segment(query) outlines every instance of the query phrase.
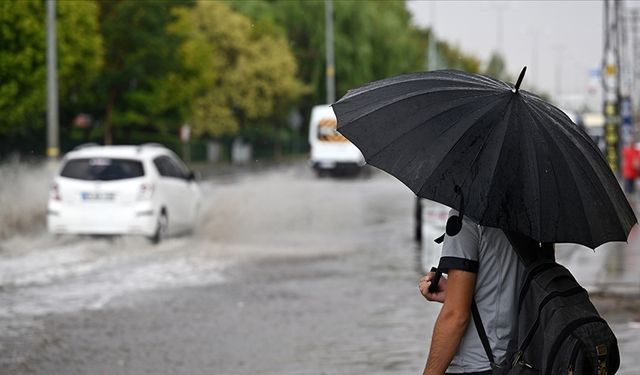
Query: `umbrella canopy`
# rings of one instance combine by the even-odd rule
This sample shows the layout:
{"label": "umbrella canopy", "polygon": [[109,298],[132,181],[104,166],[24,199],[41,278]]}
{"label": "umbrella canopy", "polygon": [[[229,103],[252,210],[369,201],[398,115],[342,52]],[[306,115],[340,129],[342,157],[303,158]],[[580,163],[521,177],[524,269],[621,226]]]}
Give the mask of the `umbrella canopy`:
{"label": "umbrella canopy", "polygon": [[338,122],[338,131],[360,148],[368,163],[389,173],[404,183],[418,196],[439,202],[459,210],[479,224],[521,233],[543,243],[577,243],[593,248],[610,241],[624,241],[637,220],[618,182],[600,151],[587,134],[569,119],[562,111],[533,94],[518,89],[524,74],[524,68],[516,86],[485,76],[450,70],[414,73],[377,81],[350,91],[333,106]]}

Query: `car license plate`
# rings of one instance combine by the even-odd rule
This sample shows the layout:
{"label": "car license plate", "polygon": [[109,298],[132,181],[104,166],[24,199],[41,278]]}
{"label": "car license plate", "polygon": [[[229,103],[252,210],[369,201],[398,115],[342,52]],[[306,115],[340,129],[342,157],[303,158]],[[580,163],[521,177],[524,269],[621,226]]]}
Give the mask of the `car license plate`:
{"label": "car license plate", "polygon": [[99,192],[81,192],[81,197],[83,201],[111,201],[115,198],[115,193]]}

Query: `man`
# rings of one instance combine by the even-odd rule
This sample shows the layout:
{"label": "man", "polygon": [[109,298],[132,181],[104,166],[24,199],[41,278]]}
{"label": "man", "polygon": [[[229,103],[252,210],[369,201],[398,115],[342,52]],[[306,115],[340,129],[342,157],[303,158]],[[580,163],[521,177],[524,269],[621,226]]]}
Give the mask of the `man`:
{"label": "man", "polygon": [[449,276],[441,279],[436,292],[431,293],[427,290],[435,274],[430,273],[421,279],[419,285],[420,291],[427,300],[443,303],[434,327],[429,353],[424,372],[425,375],[460,374],[469,374],[480,375],[491,374],[491,365],[473,321],[471,310],[471,302],[475,299],[496,365],[507,361],[507,348],[512,332],[516,314],[520,275],[523,271],[523,267],[505,234],[501,229],[485,227],[476,224],[465,217],[462,221],[462,228],[456,236],[445,236],[439,268]]}

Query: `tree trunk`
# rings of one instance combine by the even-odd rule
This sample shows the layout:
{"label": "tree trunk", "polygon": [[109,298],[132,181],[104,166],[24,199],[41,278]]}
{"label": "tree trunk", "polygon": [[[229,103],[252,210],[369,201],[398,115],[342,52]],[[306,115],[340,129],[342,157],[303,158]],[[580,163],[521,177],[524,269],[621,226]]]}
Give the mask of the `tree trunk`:
{"label": "tree trunk", "polygon": [[112,90],[109,95],[107,104],[106,109],[104,123],[104,145],[113,145],[112,127],[112,116],[115,104],[115,95]]}
{"label": "tree trunk", "polygon": [[281,128],[280,123],[277,119],[275,122],[275,127],[274,148],[274,160],[278,160],[282,159],[283,150],[282,149],[282,130]]}

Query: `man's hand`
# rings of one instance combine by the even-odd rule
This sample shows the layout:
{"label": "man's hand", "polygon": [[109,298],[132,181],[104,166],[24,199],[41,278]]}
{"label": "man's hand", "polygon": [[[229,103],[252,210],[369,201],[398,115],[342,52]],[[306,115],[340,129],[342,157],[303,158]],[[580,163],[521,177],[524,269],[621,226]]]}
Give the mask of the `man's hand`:
{"label": "man's hand", "polygon": [[[450,269],[448,275],[448,279],[439,290],[444,289],[445,291],[425,295],[425,298],[436,297],[446,292],[446,298],[435,324],[428,358],[423,375],[440,375],[444,374],[455,354],[468,325],[471,315],[470,308],[475,289],[476,274],[462,270]],[[440,284],[445,280],[441,279]]]}
{"label": "man's hand", "polygon": [[446,296],[447,282],[447,278],[444,276],[441,277],[438,284],[438,290],[434,293],[430,293],[428,290],[431,284],[435,274],[435,272],[430,272],[421,278],[419,282],[419,288],[421,293],[427,300],[431,301],[440,302],[444,302]]}

